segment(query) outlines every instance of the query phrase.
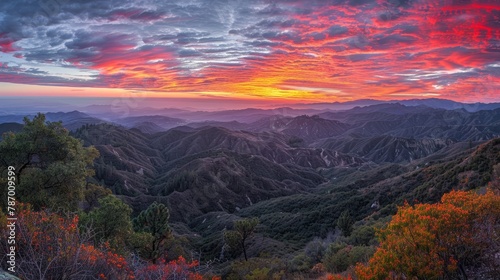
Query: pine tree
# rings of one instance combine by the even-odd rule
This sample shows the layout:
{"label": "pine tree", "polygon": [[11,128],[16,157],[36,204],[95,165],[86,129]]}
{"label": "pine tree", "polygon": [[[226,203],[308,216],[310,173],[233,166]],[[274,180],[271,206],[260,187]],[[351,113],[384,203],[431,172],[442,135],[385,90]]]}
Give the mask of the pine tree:
{"label": "pine tree", "polygon": [[171,237],[171,230],[168,221],[170,216],[168,208],[163,204],[156,202],[154,202],[145,210],[140,213],[133,221],[133,225],[135,230],[139,232],[143,232],[150,233],[153,237],[150,250],[150,259],[155,263],[160,256],[164,248],[164,242]]}
{"label": "pine tree", "polygon": [[132,210],[129,206],[113,195],[108,195],[98,200],[99,206],[91,211],[87,214],[82,214],[82,224],[89,224],[96,232],[96,245],[99,245],[105,242],[110,242],[111,246],[115,249],[123,250],[125,242],[132,232],[132,226],[130,218]]}
{"label": "pine tree", "polygon": [[337,225],[340,229],[345,237],[350,236],[351,232],[352,232],[353,228],[354,221],[349,212],[349,210],[344,210],[346,211],[343,211],[337,221]]}
{"label": "pine tree", "polygon": [[231,249],[236,250],[240,249],[243,251],[245,260],[248,261],[246,246],[246,242],[254,233],[256,227],[259,223],[258,218],[247,219],[239,220],[235,221],[233,225],[235,230],[224,231],[224,239]]}

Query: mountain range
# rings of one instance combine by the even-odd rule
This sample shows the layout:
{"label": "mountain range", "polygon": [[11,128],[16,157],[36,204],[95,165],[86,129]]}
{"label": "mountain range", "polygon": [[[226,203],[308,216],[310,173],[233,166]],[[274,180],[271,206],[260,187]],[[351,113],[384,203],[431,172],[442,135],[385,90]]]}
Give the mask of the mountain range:
{"label": "mountain range", "polygon": [[[496,137],[500,134],[500,109],[469,112],[463,109],[449,110],[431,108],[424,106],[407,106],[399,104],[379,104],[337,112],[324,112],[317,115],[304,115],[294,116],[276,115],[264,116],[257,120],[250,119],[238,119],[241,111],[234,111],[233,121],[207,120],[203,122],[195,122],[163,116],[144,116],[119,119],[113,123],[87,125],[75,131],[74,135],[84,141],[86,145],[95,145],[101,153],[101,158],[96,165],[97,179],[110,186],[115,193],[122,195],[138,211],[150,201],[159,199],[170,205],[179,204],[179,208],[172,206],[172,220],[187,222],[194,217],[215,211],[232,213],[261,201],[297,194],[312,192],[320,186],[331,181],[333,174],[343,174],[390,164],[408,165],[442,153],[447,154],[459,145],[473,146]],[[162,128],[151,132],[146,129],[146,121]]]}
{"label": "mountain range", "polygon": [[[443,193],[455,189],[473,189],[483,187],[490,181],[493,167],[500,163],[500,109],[494,104],[481,104],[474,108],[442,100],[412,101],[394,103],[384,102],[374,104],[368,100],[348,104],[366,104],[345,110],[337,110],[309,107],[305,108],[253,109],[212,112],[197,112],[175,109],[152,110],[145,115],[114,116],[105,112],[105,107],[98,106],[100,113],[74,111],[45,114],[48,121],[59,121],[87,146],[94,145],[101,155],[95,162],[95,176],[90,180],[110,189],[133,208],[135,215],[156,201],[166,204],[170,210],[170,220],[177,234],[185,234],[200,244],[200,249],[208,256],[217,256],[223,248],[217,241],[222,230],[241,217],[259,217],[261,224],[261,238],[266,241],[255,247],[278,246],[280,254],[293,253],[315,237],[323,237],[335,230],[335,222],[342,211],[349,208],[356,221],[386,217],[396,212],[396,207],[405,201],[436,202]],[[21,131],[23,115],[0,115],[0,132]]]}

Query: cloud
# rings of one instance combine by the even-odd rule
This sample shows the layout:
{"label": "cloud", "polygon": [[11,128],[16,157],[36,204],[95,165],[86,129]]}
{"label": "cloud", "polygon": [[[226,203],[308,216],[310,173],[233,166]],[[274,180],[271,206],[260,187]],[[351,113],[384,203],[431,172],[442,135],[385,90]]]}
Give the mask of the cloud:
{"label": "cloud", "polygon": [[[135,90],[202,92],[229,92],[249,96],[311,99],[335,97],[342,98],[390,98],[394,96],[421,96],[425,94],[438,94],[443,97],[466,100],[494,95],[498,87],[499,67],[490,66],[499,64],[500,37],[499,6],[487,0],[430,2],[421,0],[311,0],[259,0],[253,1],[233,0],[180,0],[164,1],[146,0],[131,2],[112,0],[82,0],[60,1],[50,7],[37,0],[21,0],[0,2],[0,49],[1,77],[18,83],[121,88]],[[16,69],[6,57],[19,59],[24,65]],[[480,87],[482,80],[492,82],[492,86]],[[72,78],[62,75],[66,70],[76,74]]]}
{"label": "cloud", "polygon": [[0,63],[0,82],[18,83],[21,84],[61,86],[71,84],[72,86],[79,87],[100,87],[106,84],[104,84],[95,79],[90,85],[85,78],[79,79],[74,77],[68,76],[67,77],[61,76],[51,75],[49,72],[41,70],[37,68],[26,68],[19,65],[10,65],[10,63]]}
{"label": "cloud", "polygon": [[327,34],[332,37],[345,34],[348,32],[348,28],[344,26],[336,25],[332,25],[334,26],[329,27],[327,31]]}

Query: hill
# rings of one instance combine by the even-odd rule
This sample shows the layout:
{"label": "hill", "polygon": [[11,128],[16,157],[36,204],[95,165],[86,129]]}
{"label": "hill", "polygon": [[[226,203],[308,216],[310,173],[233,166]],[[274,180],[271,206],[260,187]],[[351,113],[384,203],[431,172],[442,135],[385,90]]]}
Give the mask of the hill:
{"label": "hill", "polygon": [[334,138],[325,140],[317,146],[325,148],[355,155],[378,163],[389,162],[410,162],[416,159],[423,158],[433,154],[455,142],[451,140],[435,139],[416,139],[396,137],[387,135],[385,136],[358,138]]}
{"label": "hill", "polygon": [[[406,201],[412,203],[419,202],[426,203],[439,201],[442,195],[452,190],[467,190],[478,189],[487,185],[490,181],[493,168],[500,163],[500,139],[497,138],[475,148],[463,152],[443,162],[428,163],[421,166],[405,166],[390,164],[360,173],[352,173],[344,178],[330,182],[314,192],[272,199],[249,206],[237,214],[243,216],[255,216],[260,218],[268,236],[284,241],[301,243],[319,235],[326,236],[328,232],[334,230],[336,220],[342,211],[349,209],[354,216],[355,220],[372,219],[379,219],[395,213],[397,205],[401,205]],[[293,228],[302,228],[299,232]]]}
{"label": "hill", "polygon": [[233,131],[216,127],[204,127],[197,129],[178,128],[148,136],[137,130],[133,130],[106,124],[85,126],[76,131],[74,135],[84,140],[85,145],[94,145],[102,155],[96,163],[96,180],[107,185],[116,193],[124,196],[138,211],[155,199],[160,199],[171,205],[172,221],[186,221],[202,214],[214,211],[224,211],[231,213],[256,202],[275,197],[310,191],[319,185],[327,181],[318,171],[322,169],[341,168],[353,168],[365,164],[364,160],[325,149],[291,147],[286,136],[279,134]]}

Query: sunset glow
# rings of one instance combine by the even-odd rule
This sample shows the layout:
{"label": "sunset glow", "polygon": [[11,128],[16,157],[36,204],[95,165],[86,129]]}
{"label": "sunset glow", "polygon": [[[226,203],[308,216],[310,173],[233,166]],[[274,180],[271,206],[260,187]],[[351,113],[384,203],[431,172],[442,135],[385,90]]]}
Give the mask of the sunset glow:
{"label": "sunset glow", "polygon": [[150,97],[198,98],[268,99],[299,102],[331,102],[369,98],[385,100],[434,97],[466,102],[485,102],[500,101],[500,6],[496,0],[433,1],[425,0],[267,1],[220,0],[162,1],[145,0],[129,2],[117,1],[53,1],[60,4],[48,7],[44,1],[9,1],[0,2],[0,96],[68,96],[111,97],[134,91]]}

